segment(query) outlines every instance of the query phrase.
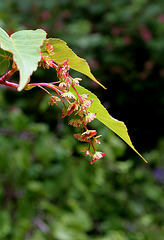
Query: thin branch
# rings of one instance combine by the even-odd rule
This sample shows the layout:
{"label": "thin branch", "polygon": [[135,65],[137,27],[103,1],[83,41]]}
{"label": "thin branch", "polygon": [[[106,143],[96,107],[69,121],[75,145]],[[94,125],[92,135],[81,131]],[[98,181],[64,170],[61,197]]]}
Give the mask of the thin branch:
{"label": "thin branch", "polygon": [[30,87],[31,86],[39,86],[37,87],[42,86],[44,86],[50,88],[54,90],[58,93],[62,94],[63,92],[55,87],[53,84],[49,83],[32,83],[27,85]]}
{"label": "thin branch", "polygon": [[14,88],[18,88],[19,84],[10,82],[9,81],[5,81],[5,82],[0,79],[0,84],[10,87]]}
{"label": "thin branch", "polygon": [[[68,76],[67,80],[72,87],[76,93],[81,103],[83,102],[83,100],[80,95],[77,91],[73,84],[69,81],[69,77]],[[65,77],[66,77],[66,76],[65,75]],[[71,76],[71,78],[72,78],[72,77]]]}
{"label": "thin branch", "polygon": [[2,84],[15,73],[18,69],[17,68],[13,68],[10,70],[0,78],[0,84]]}
{"label": "thin branch", "polygon": [[59,96],[63,103],[64,104],[63,100],[62,99],[62,97],[68,102],[69,103],[71,103],[69,99],[67,97],[63,96],[62,96],[61,98],[61,95],[65,92],[63,92],[50,83],[31,83],[33,84],[28,84],[28,86],[36,86],[40,87],[44,86],[52,89],[57,92],[58,96]]}

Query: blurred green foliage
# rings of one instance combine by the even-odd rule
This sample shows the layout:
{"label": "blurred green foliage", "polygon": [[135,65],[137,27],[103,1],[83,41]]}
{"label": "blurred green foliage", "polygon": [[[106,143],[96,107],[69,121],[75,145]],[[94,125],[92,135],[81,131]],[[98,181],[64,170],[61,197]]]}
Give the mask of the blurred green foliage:
{"label": "blurred green foliage", "polygon": [[[49,37],[58,37],[66,41],[73,51],[88,61],[94,74],[109,90],[105,91],[83,76],[82,84],[98,95],[102,102],[113,116],[126,123],[135,146],[150,163],[146,165],[116,136],[96,120],[90,125],[102,135],[100,149],[107,153],[106,157],[91,166],[80,151],[84,146],[76,141],[72,135],[76,130],[67,125],[69,119],[61,119],[61,106],[49,107],[48,103],[49,99],[41,90],[34,89],[30,91],[18,93],[5,88],[1,86],[0,91],[0,232],[0,239],[5,240],[75,240],[152,240],[156,239],[163,240],[164,232],[163,202],[164,198],[163,190],[164,186],[164,140],[163,111],[164,99],[163,95],[164,57],[163,53],[164,43],[164,2],[145,0],[126,1],[122,0],[108,1],[90,0],[61,0],[31,1],[7,0],[0,2],[0,26],[10,34],[18,30],[44,28],[47,32]],[[38,70],[31,81],[52,81],[53,70]],[[78,73],[71,73],[78,77]]]}

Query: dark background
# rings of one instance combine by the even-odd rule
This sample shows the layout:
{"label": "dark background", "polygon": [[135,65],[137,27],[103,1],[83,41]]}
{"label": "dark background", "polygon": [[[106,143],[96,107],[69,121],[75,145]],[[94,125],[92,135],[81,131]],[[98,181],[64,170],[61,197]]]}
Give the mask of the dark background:
{"label": "dark background", "polygon": [[[73,138],[74,129],[68,125],[68,119],[61,119],[61,106],[48,107],[49,97],[39,89],[19,93],[1,86],[0,91],[0,220],[0,239],[11,240],[27,239],[34,240],[50,239],[65,240],[86,240],[90,239],[103,240],[154,240],[158,235],[158,240],[163,240],[164,230],[163,206],[164,196],[163,192],[164,180],[164,170],[163,166],[164,158],[164,117],[163,113],[164,103],[163,87],[164,69],[164,3],[160,1],[141,0],[131,1],[120,0],[110,1],[68,0],[56,1],[52,0],[40,1],[13,1],[7,0],[0,3],[0,26],[10,34],[18,30],[43,28],[50,37],[60,38],[68,43],[68,44],[78,56],[85,58],[88,62],[94,75],[107,89],[106,91],[86,77],[71,70],[73,76],[82,77],[82,85],[96,94],[112,116],[117,119],[125,122],[135,148],[148,160],[149,164],[145,164],[126,144],[95,119],[90,127],[102,134],[99,150],[107,153],[106,157],[91,166],[88,159],[79,151],[84,147]],[[56,75],[54,71],[39,69],[32,77],[31,82],[55,81]],[[16,75],[14,81],[18,79]]]}

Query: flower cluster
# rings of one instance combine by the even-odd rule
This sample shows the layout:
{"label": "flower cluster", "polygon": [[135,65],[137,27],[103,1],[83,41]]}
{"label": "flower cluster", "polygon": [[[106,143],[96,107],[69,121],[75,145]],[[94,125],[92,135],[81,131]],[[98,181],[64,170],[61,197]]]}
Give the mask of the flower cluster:
{"label": "flower cluster", "polygon": [[98,143],[100,144],[99,136],[97,136],[97,131],[95,130],[88,130],[87,125],[89,123],[96,118],[96,113],[93,113],[89,112],[89,108],[93,101],[94,100],[88,100],[89,95],[87,94],[81,96],[80,100],[79,98],[75,100],[70,104],[66,107],[63,108],[62,117],[73,114],[73,118],[70,120],[68,124],[73,126],[76,127],[81,127],[81,133],[74,134],[74,136],[77,140],[88,143],[88,147],[85,148],[81,151],[86,153],[84,154],[92,157],[92,159],[90,163],[92,164],[97,160],[105,156],[106,154],[95,150],[95,144]]}
{"label": "flower cluster", "polygon": [[[81,80],[80,78],[72,78],[69,74],[69,70],[70,68],[68,64],[69,59],[60,64],[54,61],[51,57],[51,55],[54,55],[53,48],[48,42],[44,50],[49,54],[43,57],[40,64],[45,68],[49,68],[51,67],[56,69],[57,75],[59,82],[49,84],[48,87],[56,91],[59,97],[54,96],[45,89],[43,89],[51,95],[49,103],[50,105],[57,104],[57,101],[62,101],[64,106],[62,110],[62,118],[72,115],[73,117],[68,124],[74,127],[80,127],[82,132],[74,135],[77,140],[88,143],[88,147],[85,148],[81,151],[86,153],[84,154],[92,157],[91,162],[89,163],[93,164],[96,160],[98,160],[106,155],[106,154],[95,150],[95,144],[97,143],[101,144],[99,139],[100,135],[97,136],[96,130],[89,130],[86,125],[96,118],[96,113],[89,112],[89,108],[94,100],[89,99],[89,94],[84,94],[80,95],[76,89],[76,88]],[[75,93],[73,94],[70,89],[73,89]]]}

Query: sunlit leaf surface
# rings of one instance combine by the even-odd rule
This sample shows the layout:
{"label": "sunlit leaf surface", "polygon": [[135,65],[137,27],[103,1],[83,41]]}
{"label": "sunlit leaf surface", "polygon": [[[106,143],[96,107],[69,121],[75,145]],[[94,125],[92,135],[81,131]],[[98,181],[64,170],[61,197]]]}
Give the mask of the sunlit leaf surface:
{"label": "sunlit leaf surface", "polygon": [[[87,76],[94,81],[104,88],[105,88],[93,75],[88,64],[85,59],[78,57],[67,45],[67,43],[62,40],[54,38],[50,38],[45,40],[43,45],[42,48],[43,53],[41,54],[44,56],[49,56],[55,61],[59,63],[61,63],[68,59],[69,59],[69,61],[68,63],[70,67],[71,68]],[[55,55],[50,55],[46,52],[44,52],[44,48],[45,48],[47,42],[53,46]]]}
{"label": "sunlit leaf surface", "polygon": [[45,31],[41,29],[33,30],[24,30],[16,32],[9,37],[9,36],[1,27],[0,30],[0,44],[2,49],[10,52],[13,54],[13,58],[16,63],[20,73],[20,77],[18,91],[21,91],[26,85],[33,71],[36,71],[39,62],[41,58],[40,51],[40,47],[42,44],[46,36],[46,32]]}

